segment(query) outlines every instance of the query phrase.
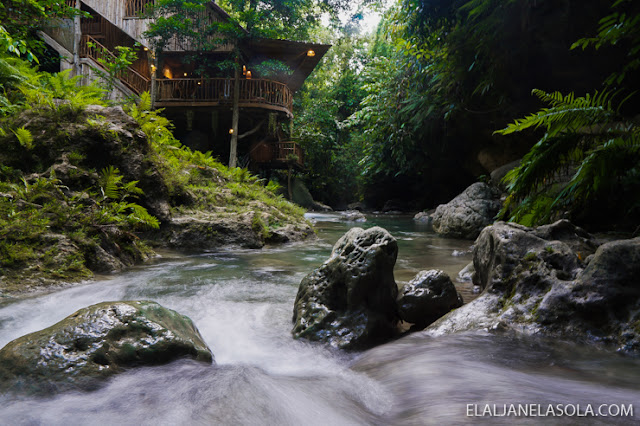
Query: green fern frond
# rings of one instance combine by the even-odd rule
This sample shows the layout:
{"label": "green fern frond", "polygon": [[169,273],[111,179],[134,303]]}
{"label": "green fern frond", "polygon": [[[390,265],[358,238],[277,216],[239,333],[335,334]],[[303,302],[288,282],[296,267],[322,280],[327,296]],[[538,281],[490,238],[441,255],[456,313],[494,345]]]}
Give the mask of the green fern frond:
{"label": "green fern frond", "polygon": [[146,208],[134,203],[128,203],[127,206],[132,212],[127,216],[127,221],[131,224],[138,227],[149,227],[154,229],[158,229],[160,224],[157,218],[153,216],[148,212]]}
{"label": "green fern frond", "polygon": [[545,127],[548,133],[555,134],[564,131],[576,131],[594,124],[613,120],[617,116],[612,107],[611,100],[615,94],[604,91],[591,96],[590,94],[576,98],[573,93],[563,96],[560,92],[548,93],[534,88],[532,93],[551,106],[550,108],[544,108],[539,111],[524,118],[516,120],[505,128],[493,133],[497,134],[506,135],[532,128]]}
{"label": "green fern frond", "polygon": [[557,216],[560,211],[577,212],[589,201],[616,189],[615,185],[637,168],[640,158],[640,130],[636,125],[619,117],[612,103],[615,93],[605,91],[577,98],[571,93],[565,96],[557,92],[551,93],[535,90],[534,94],[551,106],[515,122],[497,133],[508,134],[541,126],[546,127],[546,133],[522,159],[520,166],[509,172],[503,180],[509,193],[499,216],[503,218],[511,214],[511,219],[527,225],[548,221]]}
{"label": "green fern frond", "polygon": [[125,198],[129,196],[133,196],[144,195],[144,193],[142,189],[138,187],[137,186],[137,185],[139,181],[132,181],[125,183],[121,188]]}
{"label": "green fern frond", "polygon": [[24,127],[21,127],[13,131],[13,132],[17,138],[20,145],[28,150],[32,150],[34,145],[33,144],[34,141],[32,133]]}
{"label": "green fern frond", "polygon": [[116,200],[120,199],[120,184],[123,178],[119,173],[119,169],[118,169],[111,165],[109,165],[102,170],[100,183],[101,187],[101,191],[104,197],[107,198]]}
{"label": "green fern frond", "polygon": [[151,110],[151,96],[149,92],[145,91],[140,96],[140,100],[138,104],[138,107],[140,111],[146,112]]}

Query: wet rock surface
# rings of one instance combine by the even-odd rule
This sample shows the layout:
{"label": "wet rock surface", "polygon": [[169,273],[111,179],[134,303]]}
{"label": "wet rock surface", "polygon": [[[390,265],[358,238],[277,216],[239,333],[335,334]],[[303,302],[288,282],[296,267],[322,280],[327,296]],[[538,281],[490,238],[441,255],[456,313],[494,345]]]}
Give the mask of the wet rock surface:
{"label": "wet rock surface", "polygon": [[408,283],[403,287],[400,295],[397,301],[399,316],[404,321],[414,324],[414,329],[424,328],[452,310],[459,307],[463,304],[462,298],[447,274],[440,270],[428,270],[421,271]]}
{"label": "wet rock surface", "polygon": [[337,241],[328,260],[301,281],[295,302],[293,319],[294,325],[292,332],[294,337],[324,342],[336,347],[346,349],[361,349],[383,342],[393,336],[397,320],[396,306],[397,286],[394,279],[393,270],[399,249],[396,241],[384,228],[374,227],[369,229],[353,228]]}
{"label": "wet rock surface", "polygon": [[367,220],[364,214],[361,212],[357,210],[350,210],[342,212],[341,213],[341,218],[343,221],[350,222],[366,222]]}
{"label": "wet rock surface", "polygon": [[163,364],[179,358],[187,357],[207,363],[213,363],[213,356],[197,329],[189,318],[154,302],[146,301],[127,301],[123,302],[105,302],[81,309],[58,323],[46,329],[23,336],[9,343],[0,350],[0,390],[41,394],[70,390],[90,390],[98,388],[105,379],[130,367]]}
{"label": "wet rock surface", "polygon": [[543,334],[612,345],[623,351],[640,352],[640,238],[615,241],[598,246],[594,237],[563,219],[551,225],[534,228],[500,222],[484,229],[476,241],[474,249],[474,283],[484,289],[479,298],[442,318],[427,329],[428,333],[436,335],[466,330],[480,329],[513,330],[534,334]]}
{"label": "wet rock surface", "polygon": [[496,188],[481,182],[476,182],[470,186],[448,203],[438,206],[432,217],[433,230],[437,233],[446,236],[467,239],[475,239],[484,227],[493,223],[494,218],[501,208],[500,191]]}

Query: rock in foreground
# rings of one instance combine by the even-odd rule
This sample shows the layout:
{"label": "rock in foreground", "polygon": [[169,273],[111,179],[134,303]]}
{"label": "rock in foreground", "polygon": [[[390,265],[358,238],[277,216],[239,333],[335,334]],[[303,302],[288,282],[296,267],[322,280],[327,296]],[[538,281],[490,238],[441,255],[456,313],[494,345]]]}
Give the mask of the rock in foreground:
{"label": "rock in foreground", "polygon": [[428,328],[431,334],[440,334],[473,329],[511,329],[537,334],[542,334],[614,345],[624,351],[640,351],[640,238],[610,242],[602,245],[591,255],[596,248],[594,240],[589,234],[565,221],[533,229],[518,225],[499,222],[483,230],[476,242],[474,250],[475,282],[485,289],[479,298],[446,316]]}
{"label": "rock in foreground", "polygon": [[399,316],[404,321],[414,324],[414,328],[424,328],[452,310],[459,307],[463,304],[462,298],[447,274],[440,270],[430,270],[426,271],[421,271],[408,283],[403,288],[400,296],[397,301],[398,305]]}
{"label": "rock in foreground", "polygon": [[437,233],[446,236],[467,239],[475,239],[484,227],[493,223],[494,218],[501,208],[500,195],[499,190],[484,183],[476,182],[470,186],[448,203],[438,206],[432,217],[433,230]]}
{"label": "rock in foreground", "polygon": [[167,363],[178,358],[187,357],[207,363],[213,363],[212,353],[189,318],[154,302],[146,301],[129,301],[125,302],[105,302],[82,309],[49,328],[23,336],[7,344],[0,352],[0,390],[8,390],[44,393],[74,389],[90,390],[98,387],[101,381],[129,367]]}
{"label": "rock in foreground", "polygon": [[329,343],[335,347],[346,349],[357,349],[369,347],[387,340],[394,334],[397,321],[396,305],[397,287],[393,275],[393,269],[397,256],[398,248],[396,240],[383,228],[374,227],[367,230],[356,228],[349,230],[335,245],[330,257],[324,264],[304,278],[301,282],[295,302],[293,320],[295,324],[292,332],[294,337]]}

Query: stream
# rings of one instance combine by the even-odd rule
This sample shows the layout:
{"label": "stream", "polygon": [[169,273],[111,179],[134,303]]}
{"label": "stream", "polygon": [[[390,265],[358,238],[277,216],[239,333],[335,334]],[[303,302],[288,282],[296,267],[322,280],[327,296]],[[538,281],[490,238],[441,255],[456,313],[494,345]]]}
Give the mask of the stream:
{"label": "stream", "polygon": [[[215,355],[216,366],[184,360],[161,366],[132,369],[109,380],[105,387],[93,392],[70,392],[48,398],[8,395],[0,396],[0,424],[51,425],[89,424],[122,425],[226,424],[231,425],[456,424],[465,423],[510,424],[514,422],[528,424],[551,423],[630,424],[640,418],[640,360],[601,349],[539,338],[507,336],[485,332],[459,334],[435,338],[418,333],[362,353],[346,353],[290,337],[293,304],[300,280],[327,258],[335,241],[352,226],[382,226],[398,239],[399,253],[394,275],[400,285],[410,280],[420,269],[441,268],[451,276],[466,302],[474,297],[470,283],[456,282],[457,273],[471,261],[471,242],[441,238],[405,216],[369,216],[365,224],[343,223],[336,214],[311,214],[319,236],[317,240],[255,250],[233,249],[193,253],[164,252],[150,263],[86,283],[44,295],[0,303],[0,347],[20,336],[50,326],[79,309],[98,302],[120,300],[153,300],[190,317]],[[587,406],[634,404],[634,418],[609,416],[548,418],[540,417],[488,417],[468,416],[488,405],[496,404],[498,415],[507,404],[575,405],[579,412]]]}

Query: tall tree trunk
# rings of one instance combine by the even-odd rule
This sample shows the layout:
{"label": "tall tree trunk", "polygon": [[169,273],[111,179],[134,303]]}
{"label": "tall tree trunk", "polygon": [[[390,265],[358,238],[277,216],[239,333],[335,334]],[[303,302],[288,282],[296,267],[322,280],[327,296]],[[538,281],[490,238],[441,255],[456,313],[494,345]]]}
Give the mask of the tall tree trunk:
{"label": "tall tree trunk", "polygon": [[[81,18],[79,14],[74,17],[74,28],[73,51],[73,75],[80,75],[80,60],[79,55],[81,39],[82,35],[81,22]],[[76,0],[75,4],[75,8],[79,11],[81,7],[81,3],[80,0]]]}
{"label": "tall tree trunk", "polygon": [[157,53],[153,54],[150,54],[149,59],[150,59],[151,67],[150,65],[151,73],[150,93],[151,103],[151,109],[155,109],[155,104],[157,96],[157,83],[156,79],[157,63]]}
{"label": "tall tree trunk", "polygon": [[291,178],[292,176],[292,167],[293,166],[289,165],[288,170],[288,183],[287,181],[289,200],[292,201],[293,201],[293,195]]}
{"label": "tall tree trunk", "polygon": [[236,62],[234,82],[233,104],[232,127],[232,133],[231,137],[230,150],[229,167],[231,168],[236,167],[237,163],[237,150],[238,132],[239,110],[239,103],[240,89],[239,85],[240,79],[240,73],[239,64]]}

